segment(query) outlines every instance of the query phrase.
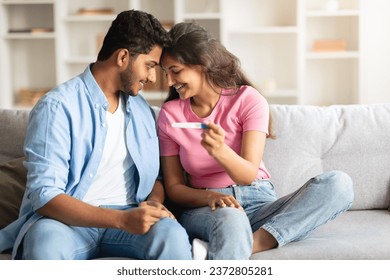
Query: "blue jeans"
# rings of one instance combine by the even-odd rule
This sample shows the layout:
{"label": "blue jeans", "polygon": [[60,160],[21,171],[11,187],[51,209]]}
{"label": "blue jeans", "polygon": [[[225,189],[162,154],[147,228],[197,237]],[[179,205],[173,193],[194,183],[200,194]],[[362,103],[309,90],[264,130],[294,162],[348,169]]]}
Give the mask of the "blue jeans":
{"label": "blue jeans", "polygon": [[340,171],[330,171],[317,176],[311,179],[295,192],[277,199],[273,184],[268,180],[256,180],[249,186],[237,186],[220,189],[211,189],[216,191],[234,196],[244,209],[244,211],[234,208],[218,208],[213,211],[208,207],[204,207],[187,210],[180,216],[180,221],[188,233],[191,239],[198,238],[209,242],[208,259],[247,259],[252,255],[253,233],[261,227],[271,234],[277,241],[279,247],[291,242],[300,240],[305,238],[317,227],[333,219],[350,208],[353,200],[353,186],[351,178],[346,174]]}
{"label": "blue jeans", "polygon": [[48,218],[42,218],[33,225],[27,233],[24,239],[23,246],[23,259],[27,259],[31,260],[38,259],[43,260],[56,259],[73,259],[77,260],[84,259],[90,259],[100,257],[122,257],[140,259],[192,259],[191,247],[187,234],[181,225],[173,219],[169,218],[162,219],[158,222],[144,235],[131,234],[123,230],[99,228],[81,227],[68,226],[56,220]]}

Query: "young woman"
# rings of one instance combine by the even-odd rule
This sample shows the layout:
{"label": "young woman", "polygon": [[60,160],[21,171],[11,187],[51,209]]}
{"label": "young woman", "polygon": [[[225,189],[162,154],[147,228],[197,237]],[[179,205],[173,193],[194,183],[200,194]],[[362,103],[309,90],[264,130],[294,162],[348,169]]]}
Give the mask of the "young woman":
{"label": "young woman", "polygon": [[[191,238],[198,238],[209,242],[208,259],[247,259],[254,253],[281,246],[287,243],[305,238],[318,226],[327,222],[346,210],[351,206],[353,198],[352,182],[349,176],[339,171],[327,172],[311,179],[297,191],[285,197],[277,198],[267,170],[262,160],[266,139],[271,136],[269,107],[267,101],[251,84],[241,70],[239,60],[228,51],[203,28],[195,23],[181,23],[174,26],[169,32],[171,44],[163,49],[161,64],[167,76],[170,89],[168,98],[162,107],[158,120],[158,129],[165,187],[171,201],[186,207],[179,219]],[[205,129],[174,127],[177,122],[195,122],[207,125]]]}

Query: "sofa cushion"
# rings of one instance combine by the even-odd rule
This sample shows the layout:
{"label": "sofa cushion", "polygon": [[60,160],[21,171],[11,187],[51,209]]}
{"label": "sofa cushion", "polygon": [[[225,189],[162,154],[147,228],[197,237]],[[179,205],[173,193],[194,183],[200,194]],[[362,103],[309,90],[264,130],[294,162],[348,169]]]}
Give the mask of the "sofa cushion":
{"label": "sofa cushion", "polygon": [[355,198],[352,209],[356,210],[369,209],[388,209],[390,198],[390,147],[389,143],[390,119],[390,104],[374,104],[370,105],[338,105],[321,107],[317,106],[285,105],[275,105],[271,106],[274,124],[275,140],[267,140],[264,156],[265,167],[270,171],[277,192],[281,196],[296,190],[310,178],[323,172],[335,169],[343,171],[350,175],[354,183]]}
{"label": "sofa cushion", "polygon": [[0,163],[17,158],[23,156],[23,147],[24,139],[26,132],[29,113],[29,110],[24,110],[0,109],[0,121],[1,125],[0,142]]}
{"label": "sofa cushion", "polygon": [[24,193],[25,189],[27,172],[23,165],[24,157],[22,157],[0,164],[0,229],[3,228],[18,218],[19,210]]}

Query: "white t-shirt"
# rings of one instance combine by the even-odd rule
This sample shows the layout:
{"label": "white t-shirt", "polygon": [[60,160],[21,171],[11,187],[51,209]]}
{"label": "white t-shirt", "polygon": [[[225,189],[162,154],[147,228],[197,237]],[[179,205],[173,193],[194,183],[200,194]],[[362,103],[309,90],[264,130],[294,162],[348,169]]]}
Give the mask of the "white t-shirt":
{"label": "white t-shirt", "polygon": [[134,186],[134,172],[135,168],[134,163],[127,149],[125,141],[125,109],[120,98],[118,109],[113,113],[107,112],[107,123],[108,129],[105,144],[101,161],[95,178],[84,198],[83,201],[96,206],[105,205],[126,205],[134,203],[133,199],[135,191]]}

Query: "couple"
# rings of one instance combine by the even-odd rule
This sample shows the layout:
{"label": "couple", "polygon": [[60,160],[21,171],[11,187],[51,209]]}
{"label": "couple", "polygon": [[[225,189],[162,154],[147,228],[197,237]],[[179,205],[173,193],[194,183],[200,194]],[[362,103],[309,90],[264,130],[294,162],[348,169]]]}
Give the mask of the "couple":
{"label": "couple", "polygon": [[[352,200],[352,182],[346,174],[337,171],[325,173],[311,179],[295,193],[278,199],[262,159],[266,138],[271,136],[269,110],[266,100],[251,85],[240,68],[238,59],[208,34],[206,30],[193,23],[178,23],[167,33],[152,15],[139,11],[130,10],[119,14],[108,30],[96,62],[88,66],[83,73],[59,86],[43,97],[31,111],[25,144],[26,167],[28,171],[27,188],[18,220],[0,231],[0,251],[13,249],[13,259],[90,259],[100,257],[126,257],[138,259],[191,259],[191,239],[198,238],[209,242],[208,259],[248,259],[252,253],[274,248],[306,237],[312,230],[348,209]],[[165,70],[170,88],[169,95],[157,119],[158,133],[153,113],[148,104],[138,93],[147,82],[155,82],[156,76],[155,67],[160,66]],[[164,205],[165,194],[175,203],[184,207],[178,221]],[[177,122],[202,122],[208,126],[204,129],[183,129],[170,126]]]}

